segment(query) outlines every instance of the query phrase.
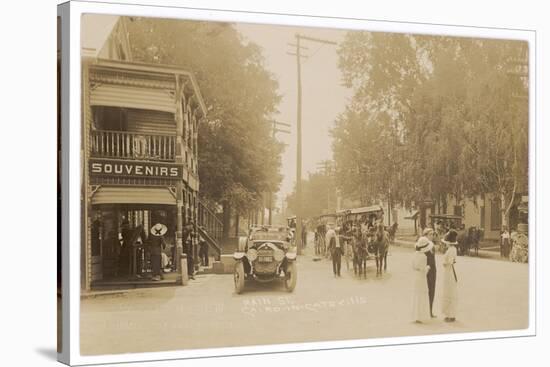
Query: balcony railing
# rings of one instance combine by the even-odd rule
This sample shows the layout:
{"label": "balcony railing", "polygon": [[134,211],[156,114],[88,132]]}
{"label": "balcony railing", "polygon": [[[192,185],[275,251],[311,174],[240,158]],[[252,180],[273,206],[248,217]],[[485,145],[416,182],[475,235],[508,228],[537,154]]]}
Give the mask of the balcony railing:
{"label": "balcony railing", "polygon": [[93,130],[90,135],[91,143],[91,153],[92,157],[123,159],[149,160],[160,161],[175,161],[176,149],[176,135],[150,134],[152,133],[144,134],[120,131],[97,130]]}

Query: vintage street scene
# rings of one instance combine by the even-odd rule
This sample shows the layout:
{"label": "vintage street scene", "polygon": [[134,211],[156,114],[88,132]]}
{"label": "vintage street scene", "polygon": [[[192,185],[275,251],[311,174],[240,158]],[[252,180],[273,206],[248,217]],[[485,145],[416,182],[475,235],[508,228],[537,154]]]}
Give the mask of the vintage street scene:
{"label": "vintage street scene", "polygon": [[80,354],[95,355],[462,333],[527,329],[529,325],[529,268],[533,261],[529,238],[529,50],[527,41],[289,26],[84,14],[81,19],[82,105],[82,204]]}

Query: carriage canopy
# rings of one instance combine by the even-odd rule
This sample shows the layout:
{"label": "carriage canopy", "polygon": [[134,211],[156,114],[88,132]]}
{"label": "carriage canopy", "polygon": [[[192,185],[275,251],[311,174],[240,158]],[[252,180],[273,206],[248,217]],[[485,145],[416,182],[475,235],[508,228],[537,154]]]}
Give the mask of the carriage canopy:
{"label": "carriage canopy", "polygon": [[430,215],[431,223],[431,225],[434,229],[438,222],[440,222],[447,228],[453,227],[456,229],[460,229],[462,225],[462,220],[463,220],[462,216],[455,215],[449,214],[436,214],[434,215]]}
{"label": "carriage canopy", "polygon": [[371,205],[373,206],[362,207],[358,208],[350,209],[347,216],[347,220],[358,221],[363,221],[368,220],[369,217],[373,216],[377,219],[382,219],[384,212],[383,208],[379,205]]}

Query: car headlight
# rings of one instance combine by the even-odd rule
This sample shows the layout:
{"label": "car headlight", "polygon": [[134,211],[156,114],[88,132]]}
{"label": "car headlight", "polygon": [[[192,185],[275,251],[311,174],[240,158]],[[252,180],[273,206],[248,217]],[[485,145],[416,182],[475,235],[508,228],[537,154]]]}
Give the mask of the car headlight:
{"label": "car headlight", "polygon": [[247,252],[247,258],[251,261],[255,261],[257,259],[258,253],[256,249],[252,248],[250,248]]}
{"label": "car headlight", "polygon": [[285,255],[283,250],[277,248],[277,249],[274,250],[274,254],[273,255],[275,260],[279,262],[283,260]]}

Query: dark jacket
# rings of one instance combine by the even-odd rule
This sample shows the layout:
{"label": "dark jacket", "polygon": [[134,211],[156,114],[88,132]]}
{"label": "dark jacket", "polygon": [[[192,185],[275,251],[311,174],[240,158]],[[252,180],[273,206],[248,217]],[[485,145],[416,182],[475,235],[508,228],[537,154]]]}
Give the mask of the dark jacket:
{"label": "dark jacket", "polygon": [[150,246],[151,255],[161,255],[162,251],[165,247],[166,246],[165,241],[163,236],[151,236],[150,239],[151,239]]}
{"label": "dark jacket", "polygon": [[430,269],[427,274],[428,277],[435,277],[436,273],[436,269],[435,254],[434,250],[433,250],[425,253],[425,254],[427,258],[427,265],[431,266],[430,267]]}

